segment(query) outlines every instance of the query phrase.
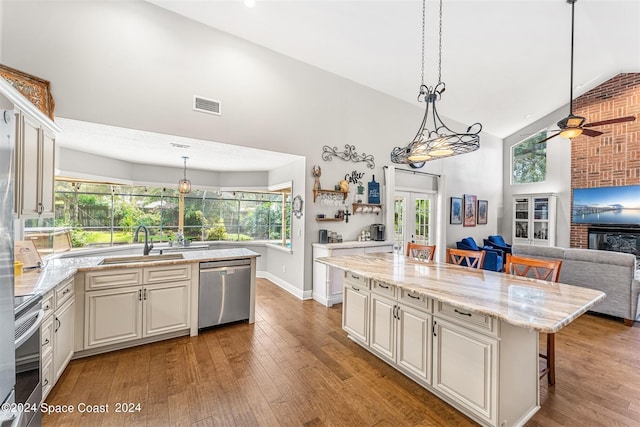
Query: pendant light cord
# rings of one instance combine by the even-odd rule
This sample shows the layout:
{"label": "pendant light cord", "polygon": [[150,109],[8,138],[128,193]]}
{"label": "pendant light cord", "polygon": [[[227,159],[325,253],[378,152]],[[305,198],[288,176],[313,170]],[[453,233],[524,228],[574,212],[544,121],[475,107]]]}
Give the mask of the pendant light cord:
{"label": "pendant light cord", "polygon": [[442,52],[442,25],[443,5],[442,0],[440,0],[439,9],[439,49],[438,54],[439,58],[438,63],[438,83],[442,82],[441,76]]}
{"label": "pendant light cord", "polygon": [[426,11],[426,0],[423,0],[422,15],[422,46],[421,55],[422,53],[421,60],[421,87],[424,86],[424,77],[425,59],[424,61],[425,53],[425,33]]}
{"label": "pendant light cord", "polygon": [[574,54],[574,16],[575,0],[572,0],[571,3],[572,12],[571,10],[571,40],[570,63],[570,103],[569,101],[570,107],[570,115],[573,115],[572,105],[573,95],[573,76]]}

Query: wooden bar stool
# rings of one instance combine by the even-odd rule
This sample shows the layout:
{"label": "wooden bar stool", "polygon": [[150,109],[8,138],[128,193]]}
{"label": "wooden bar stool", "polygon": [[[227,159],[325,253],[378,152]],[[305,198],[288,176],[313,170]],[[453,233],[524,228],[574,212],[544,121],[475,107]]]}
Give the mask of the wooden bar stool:
{"label": "wooden bar stool", "polygon": [[425,245],[413,243],[408,243],[407,246],[406,256],[422,261],[432,261],[434,257],[436,249],[436,245]]}
{"label": "wooden bar stool", "polygon": [[[558,281],[562,260],[551,260],[523,257],[507,254],[507,260],[505,266],[506,273],[521,276],[554,282]],[[555,334],[551,333],[547,335],[546,352],[538,354],[541,358],[546,360],[546,367],[540,370],[540,378],[547,376],[549,385],[555,385]]]}
{"label": "wooden bar stool", "polygon": [[470,267],[471,268],[482,269],[485,255],[485,251],[478,251],[458,249],[451,248],[447,248],[447,253],[446,262],[453,264]]}

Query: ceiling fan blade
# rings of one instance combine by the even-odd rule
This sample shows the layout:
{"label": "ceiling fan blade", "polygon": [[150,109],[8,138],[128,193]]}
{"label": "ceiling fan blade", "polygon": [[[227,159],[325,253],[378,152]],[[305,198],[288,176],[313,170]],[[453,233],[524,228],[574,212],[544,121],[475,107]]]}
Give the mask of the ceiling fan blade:
{"label": "ceiling fan blade", "polygon": [[612,119],[600,121],[586,124],[582,127],[588,127],[599,126],[618,123],[627,122],[636,120],[636,116],[625,116],[627,117],[623,117]]}
{"label": "ceiling fan blade", "polygon": [[539,144],[545,142],[550,139],[551,139],[560,134],[560,132],[556,132],[558,133],[553,134],[542,140],[538,141],[536,141],[536,144]]}
{"label": "ceiling fan blade", "polygon": [[582,134],[591,137],[595,137],[603,134],[603,132],[591,129],[585,129],[583,128]]}

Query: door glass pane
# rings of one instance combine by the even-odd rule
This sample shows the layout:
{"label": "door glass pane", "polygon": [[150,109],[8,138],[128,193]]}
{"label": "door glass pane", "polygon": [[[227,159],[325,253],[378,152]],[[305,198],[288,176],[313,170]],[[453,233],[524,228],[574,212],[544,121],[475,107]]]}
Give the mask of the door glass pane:
{"label": "door glass pane", "polygon": [[430,206],[429,199],[417,198],[415,201],[415,238],[414,236],[415,243],[422,244],[429,244],[429,226]]}
{"label": "door glass pane", "polygon": [[394,252],[400,253],[404,253],[404,248],[406,245],[404,236],[405,228],[405,212],[406,200],[404,197],[400,197],[396,196],[394,202]]}

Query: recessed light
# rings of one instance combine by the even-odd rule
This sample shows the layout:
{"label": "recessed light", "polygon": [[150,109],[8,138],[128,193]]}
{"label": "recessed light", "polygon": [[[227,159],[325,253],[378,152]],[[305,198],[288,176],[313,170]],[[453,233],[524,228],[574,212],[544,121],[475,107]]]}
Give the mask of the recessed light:
{"label": "recessed light", "polygon": [[249,8],[253,8],[255,6],[256,2],[255,0],[244,0],[244,2],[245,6]]}

